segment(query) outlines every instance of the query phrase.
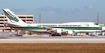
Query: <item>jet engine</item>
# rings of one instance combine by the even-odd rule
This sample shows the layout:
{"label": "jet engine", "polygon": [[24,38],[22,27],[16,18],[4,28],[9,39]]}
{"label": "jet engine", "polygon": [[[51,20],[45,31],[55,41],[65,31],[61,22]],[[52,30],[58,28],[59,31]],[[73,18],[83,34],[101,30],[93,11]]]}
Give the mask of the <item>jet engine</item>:
{"label": "jet engine", "polygon": [[56,36],[67,35],[67,34],[72,35],[73,33],[73,31],[71,30],[66,30],[53,28],[54,29],[48,30],[49,34],[50,32],[52,36]]}
{"label": "jet engine", "polygon": [[54,31],[58,33],[61,34],[62,32],[62,30],[61,29],[58,29]]}
{"label": "jet engine", "polygon": [[50,31],[52,36],[61,36],[62,30],[63,29],[53,29]]}
{"label": "jet engine", "polygon": [[71,34],[72,36],[73,32],[72,30],[68,30],[67,32],[70,36]]}

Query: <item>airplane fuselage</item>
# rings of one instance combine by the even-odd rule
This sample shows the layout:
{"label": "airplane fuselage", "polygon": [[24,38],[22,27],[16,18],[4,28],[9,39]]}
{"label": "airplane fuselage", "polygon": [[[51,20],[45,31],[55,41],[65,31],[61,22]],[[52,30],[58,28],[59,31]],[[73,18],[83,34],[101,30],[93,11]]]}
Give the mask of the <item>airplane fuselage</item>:
{"label": "airplane fuselage", "polygon": [[97,32],[102,30],[102,27],[95,25],[85,25],[75,24],[67,23],[69,24],[57,23],[48,23],[50,24],[46,23],[37,23],[33,24],[24,24],[22,25],[18,24],[20,25],[16,24],[18,25],[15,24],[15,26],[11,26],[14,25],[14,24],[8,24],[8,26],[9,26],[20,29],[34,31],[46,31],[47,28],[51,28],[52,30],[52,28],[57,29],[68,30],[72,30],[76,32],[76,33],[81,32],[82,33],[91,32],[95,32],[96,31]]}

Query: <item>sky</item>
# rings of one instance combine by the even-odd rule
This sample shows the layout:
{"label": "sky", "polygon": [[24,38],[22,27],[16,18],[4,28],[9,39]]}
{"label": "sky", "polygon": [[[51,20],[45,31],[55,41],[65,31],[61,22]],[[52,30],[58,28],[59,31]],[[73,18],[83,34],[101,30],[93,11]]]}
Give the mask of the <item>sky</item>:
{"label": "sky", "polygon": [[34,23],[38,23],[39,21],[39,14],[41,14],[41,22],[44,23],[57,23],[72,22],[93,22],[97,23],[97,12],[99,12],[99,23],[101,24],[105,24],[105,0],[0,0],[0,14],[4,13],[3,12],[2,9],[7,8],[14,12],[16,13],[14,14],[33,14],[34,16]]}

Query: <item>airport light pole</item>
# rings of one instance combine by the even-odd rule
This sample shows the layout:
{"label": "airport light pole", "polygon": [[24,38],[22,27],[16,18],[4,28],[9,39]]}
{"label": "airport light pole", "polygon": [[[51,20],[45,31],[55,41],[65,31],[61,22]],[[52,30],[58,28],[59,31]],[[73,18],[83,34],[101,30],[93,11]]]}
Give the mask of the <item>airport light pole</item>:
{"label": "airport light pole", "polygon": [[39,23],[41,23],[41,14],[39,14]]}
{"label": "airport light pole", "polygon": [[99,24],[99,12],[97,12],[97,24]]}

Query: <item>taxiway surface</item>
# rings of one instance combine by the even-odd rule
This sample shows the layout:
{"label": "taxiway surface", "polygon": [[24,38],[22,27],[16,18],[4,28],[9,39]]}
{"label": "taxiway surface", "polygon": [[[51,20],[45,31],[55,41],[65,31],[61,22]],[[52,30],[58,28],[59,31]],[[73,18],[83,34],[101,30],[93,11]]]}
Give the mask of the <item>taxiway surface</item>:
{"label": "taxiway surface", "polygon": [[10,37],[2,38],[0,39],[0,43],[105,43],[105,36],[101,37],[103,36],[99,37]]}

